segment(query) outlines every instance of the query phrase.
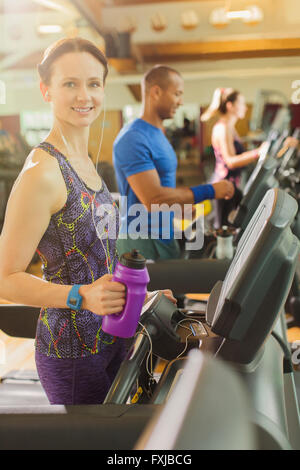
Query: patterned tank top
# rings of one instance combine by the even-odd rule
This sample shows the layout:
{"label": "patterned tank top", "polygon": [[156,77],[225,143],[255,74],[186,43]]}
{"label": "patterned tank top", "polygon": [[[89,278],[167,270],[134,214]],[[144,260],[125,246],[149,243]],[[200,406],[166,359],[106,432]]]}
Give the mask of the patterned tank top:
{"label": "patterned tank top", "polygon": [[[117,205],[113,201],[103,179],[101,191],[94,191],[89,189],[74,170],[67,158],[49,143],[43,142],[37,146],[57,159],[67,190],[67,201],[63,208],[51,217],[49,225],[38,246],[37,252],[42,261],[43,278],[48,282],[65,285],[84,284],[91,283],[109,272],[113,273],[117,261],[116,240],[119,228],[119,217]],[[70,309],[42,308],[38,320],[35,345],[39,352],[50,357],[65,358],[77,358],[90,356],[96,354],[108,344],[115,342],[116,338],[104,333],[101,328],[102,318],[87,310],[74,311]],[[92,216],[92,207],[94,203],[94,208]]]}
{"label": "patterned tank top", "polygon": [[[214,152],[215,156],[215,167],[212,179],[212,183],[214,183],[224,179],[227,179],[233,182],[237,186],[239,185],[242,168],[230,169],[227,166],[224,160],[221,152],[219,148],[213,147]],[[236,155],[242,154],[245,150],[244,147],[240,141],[236,139],[233,143],[235,149]]]}

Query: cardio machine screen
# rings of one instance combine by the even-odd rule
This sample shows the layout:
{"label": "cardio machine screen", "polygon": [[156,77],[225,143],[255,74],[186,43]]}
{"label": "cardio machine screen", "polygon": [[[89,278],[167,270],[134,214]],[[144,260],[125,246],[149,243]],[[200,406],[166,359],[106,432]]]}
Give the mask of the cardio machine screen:
{"label": "cardio machine screen", "polygon": [[267,158],[269,149],[270,147],[270,142],[266,147],[260,154],[260,156],[254,169],[244,189],[243,193],[244,197],[249,191],[259,172]]}
{"label": "cardio machine screen", "polygon": [[218,301],[214,317],[213,324],[216,322],[220,315],[226,298],[227,298],[230,291],[236,280],[241,274],[252,251],[255,245],[259,239],[272,213],[275,196],[275,190],[269,190],[266,194],[263,200],[257,209],[247,227],[238,245],[237,250],[223,283],[220,295]]}

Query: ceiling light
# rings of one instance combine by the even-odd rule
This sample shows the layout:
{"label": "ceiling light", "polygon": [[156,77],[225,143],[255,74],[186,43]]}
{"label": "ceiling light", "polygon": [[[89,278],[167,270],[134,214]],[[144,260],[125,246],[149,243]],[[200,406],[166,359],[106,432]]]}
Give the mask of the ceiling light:
{"label": "ceiling light", "polygon": [[219,28],[227,26],[231,20],[235,20],[237,19],[241,20],[245,23],[251,25],[257,24],[263,20],[263,12],[260,7],[254,6],[250,6],[243,10],[234,11],[230,11],[226,8],[218,8],[213,10],[210,15],[209,20],[212,25]]}
{"label": "ceiling light", "polygon": [[256,6],[250,6],[248,7],[247,8],[247,12],[248,10],[249,14],[247,17],[243,18],[243,21],[248,24],[252,24],[253,25],[258,23],[262,21],[264,16],[263,13],[262,9]]}
{"label": "ceiling light", "polygon": [[251,17],[251,13],[250,10],[242,10],[240,11],[228,11],[226,14],[227,18],[230,19],[248,19]]}
{"label": "ceiling light", "polygon": [[124,17],[120,23],[120,24],[119,28],[117,28],[119,32],[128,32],[132,34],[133,33],[137,30],[137,22],[136,18],[131,16],[126,16],[128,17]]}
{"label": "ceiling light", "polygon": [[187,10],[189,11],[184,11],[181,15],[181,24],[182,28],[187,30],[191,30],[197,27],[199,23],[199,19],[197,13],[193,10]]}
{"label": "ceiling light", "polygon": [[165,30],[167,27],[167,22],[164,16],[160,13],[155,13],[151,18],[151,25],[152,29],[159,32]]}
{"label": "ceiling light", "polygon": [[37,29],[39,34],[51,34],[60,33],[62,30],[62,26],[58,25],[39,25]]}
{"label": "ceiling light", "polygon": [[221,28],[227,26],[229,22],[229,20],[227,16],[227,12],[226,8],[218,8],[213,10],[212,11],[210,15],[209,20],[209,21],[214,27]]}

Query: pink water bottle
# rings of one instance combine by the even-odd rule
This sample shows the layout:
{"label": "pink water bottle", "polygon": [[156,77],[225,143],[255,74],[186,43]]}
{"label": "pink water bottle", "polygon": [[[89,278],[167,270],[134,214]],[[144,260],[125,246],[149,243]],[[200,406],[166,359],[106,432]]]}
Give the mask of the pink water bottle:
{"label": "pink water bottle", "polygon": [[138,323],[147,291],[147,285],[150,281],[145,258],[140,254],[138,250],[134,250],[130,253],[126,253],[121,256],[120,260],[117,264],[113,277],[113,281],[117,281],[126,285],[126,302],[123,311],[118,314],[104,315],[102,322],[102,327],[103,331],[114,336],[126,338],[133,337],[137,329]]}

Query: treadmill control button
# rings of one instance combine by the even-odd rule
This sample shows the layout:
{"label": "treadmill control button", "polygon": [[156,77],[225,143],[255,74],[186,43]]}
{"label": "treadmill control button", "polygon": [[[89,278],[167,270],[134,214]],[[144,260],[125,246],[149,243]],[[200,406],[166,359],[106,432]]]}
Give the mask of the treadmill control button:
{"label": "treadmill control button", "polygon": [[203,324],[199,322],[191,322],[191,329],[195,331],[195,336],[200,337],[204,337],[208,336],[208,334]]}

